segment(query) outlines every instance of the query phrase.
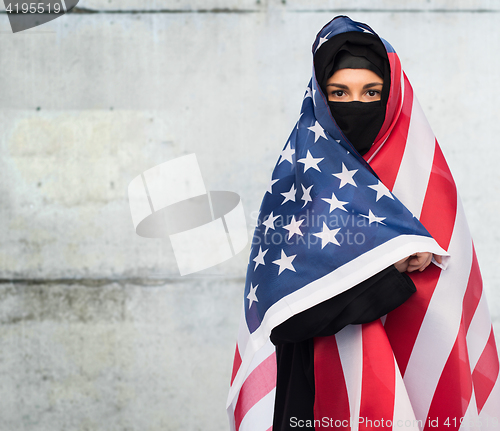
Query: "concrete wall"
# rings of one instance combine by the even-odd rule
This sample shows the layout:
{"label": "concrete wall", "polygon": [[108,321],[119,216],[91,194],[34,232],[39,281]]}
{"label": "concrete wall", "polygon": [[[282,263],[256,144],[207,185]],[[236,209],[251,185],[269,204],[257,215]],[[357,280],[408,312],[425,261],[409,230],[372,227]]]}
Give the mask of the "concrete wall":
{"label": "concrete wall", "polygon": [[127,198],[127,184],[145,169],[185,154],[196,153],[208,190],[232,190],[242,196],[250,231],[273,165],[298,116],[301,100],[311,72],[310,47],[319,28],[339,13],[367,23],[395,47],[453,171],[473,234],[497,335],[500,331],[499,231],[496,217],[500,210],[500,175],[496,169],[500,136],[498,71],[500,67],[499,3],[493,0],[360,1],[346,0],[82,0],[72,13],[39,27],[12,35],[6,14],[0,15],[0,131],[0,346],[0,429],[9,431],[226,430],[225,403],[237,330],[248,249],[221,265],[190,276],[179,277],[169,240],[140,238],[134,233]]}

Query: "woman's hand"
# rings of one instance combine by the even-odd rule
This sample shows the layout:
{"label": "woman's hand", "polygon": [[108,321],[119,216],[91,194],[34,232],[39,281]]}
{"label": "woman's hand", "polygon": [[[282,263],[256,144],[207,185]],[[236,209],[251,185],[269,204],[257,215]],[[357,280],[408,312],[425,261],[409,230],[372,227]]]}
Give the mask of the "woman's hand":
{"label": "woman's hand", "polygon": [[395,263],[394,265],[399,272],[412,272],[417,270],[421,272],[431,263],[433,255],[438,263],[442,264],[442,257],[428,252],[423,252],[419,253],[416,253]]}

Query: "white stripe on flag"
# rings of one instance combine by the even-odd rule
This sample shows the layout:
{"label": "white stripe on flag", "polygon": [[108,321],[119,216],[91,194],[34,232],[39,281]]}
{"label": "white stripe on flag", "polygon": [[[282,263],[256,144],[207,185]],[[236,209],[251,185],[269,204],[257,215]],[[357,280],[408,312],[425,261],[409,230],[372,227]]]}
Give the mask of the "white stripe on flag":
{"label": "white stripe on flag", "polygon": [[419,218],[426,193],[433,162],[435,149],[435,137],[426,119],[418,100],[414,96],[412,112],[405,149],[398,173],[392,192],[408,209],[415,217]]}
{"label": "white stripe on flag", "polygon": [[247,376],[271,355],[275,353],[275,347],[269,338],[265,345],[256,352],[253,359],[250,364],[246,373]]}
{"label": "white stripe on flag", "polygon": [[472,259],[472,243],[460,199],[457,194],[457,214],[453,232],[448,251],[451,256],[448,269],[442,272],[428,307],[412,351],[405,374],[404,379],[414,410],[417,419],[426,420],[427,415],[437,384],[456,339],[462,315],[462,302],[469,278]]}
{"label": "white stripe on flag", "polygon": [[[478,425],[478,417],[476,403],[475,394],[472,390],[471,398],[467,409],[464,415],[460,426],[458,431],[473,431],[471,430],[477,431],[481,430],[481,428],[473,425]],[[452,426],[456,420],[457,424],[460,420],[460,418],[450,418],[448,421]]]}
{"label": "white stripe on flag", "polygon": [[395,395],[393,421],[393,430],[410,431],[419,431],[419,427],[415,417],[411,403],[398,366],[394,357],[395,369]]}
{"label": "white stripe on flag", "polygon": [[262,398],[247,412],[240,425],[239,431],[267,431],[272,426],[275,394],[276,389],[274,389]]}
{"label": "white stripe on flag", "polygon": [[349,325],[336,334],[336,340],[340,358],[342,365],[348,396],[351,422],[352,424],[351,431],[358,431],[359,425],[358,417],[359,417],[361,397],[363,364],[362,360],[363,356],[362,341],[362,325]]}
{"label": "white stripe on flag", "polygon": [[243,303],[243,308],[240,319],[240,323],[239,328],[237,342],[241,358],[243,356],[243,352],[242,349],[244,349],[248,342],[250,337],[250,335],[247,324],[246,323],[244,305],[244,300]]}
{"label": "white stripe on flag", "polygon": [[275,352],[275,348],[268,338],[261,348],[254,352],[254,348],[246,322],[244,310],[242,311],[237,342],[237,345],[241,360],[240,367],[230,388],[228,396],[227,405],[228,406],[234,402],[235,405],[240,388],[247,377],[256,367],[268,357]]}
{"label": "white stripe on flag", "polygon": [[471,372],[472,373],[486,345],[491,333],[491,322],[485,296],[484,291],[483,291],[479,302],[466,336]]}
{"label": "white stripe on flag", "polygon": [[[275,354],[275,347],[268,338],[264,346],[254,353],[252,359],[242,361],[239,371],[234,380],[230,390],[227,402],[228,407],[230,405],[236,406],[239,398],[239,392],[243,383],[254,370],[271,355]],[[249,357],[252,352],[251,340],[246,346],[244,346],[246,356]],[[240,350],[242,358],[245,354]],[[242,382],[238,384],[240,380]],[[241,348],[241,346],[237,345]]]}
{"label": "white stripe on flag", "polygon": [[492,390],[479,415],[481,421],[489,426],[488,428],[484,427],[485,430],[500,430],[500,416],[499,412],[500,400],[500,378],[497,378],[494,386]]}

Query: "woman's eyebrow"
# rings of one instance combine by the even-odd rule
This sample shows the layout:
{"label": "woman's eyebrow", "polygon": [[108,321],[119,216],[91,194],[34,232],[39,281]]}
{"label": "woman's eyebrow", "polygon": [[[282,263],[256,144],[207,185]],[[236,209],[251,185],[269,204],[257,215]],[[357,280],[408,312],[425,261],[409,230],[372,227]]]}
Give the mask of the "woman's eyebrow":
{"label": "woman's eyebrow", "polygon": [[363,89],[365,89],[377,86],[382,86],[383,84],[379,82],[373,82],[371,83],[365,84],[363,87]]}
{"label": "woman's eyebrow", "polygon": [[327,84],[327,88],[329,86],[333,86],[344,89],[349,89],[349,87],[347,85],[335,83],[331,83]]}

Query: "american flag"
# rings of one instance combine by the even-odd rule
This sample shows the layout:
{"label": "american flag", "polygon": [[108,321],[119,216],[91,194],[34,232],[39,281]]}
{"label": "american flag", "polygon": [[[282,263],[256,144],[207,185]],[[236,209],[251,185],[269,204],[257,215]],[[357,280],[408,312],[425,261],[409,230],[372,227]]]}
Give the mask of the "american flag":
{"label": "american flag", "polygon": [[[383,39],[391,67],[391,86],[385,121],[372,149],[363,158],[354,150],[336,125],[314,73],[306,91],[299,119],[280,155],[261,206],[247,271],[242,319],[239,331],[228,403],[231,430],[265,431],[272,429],[276,374],[275,350],[269,339],[270,330],[290,317],[352,287],[401,259],[420,250],[445,256],[442,266],[435,262],[424,271],[410,274],[418,290],[409,300],[383,318],[369,324],[348,326],[334,336],[315,338],[315,377],[316,387],[315,418],[321,428],[360,430],[379,428],[420,430],[441,429],[451,430],[500,429],[500,397],[498,355],[473,245],[456,188],[447,164],[392,47]],[[374,32],[367,25],[338,16],[321,30],[313,45],[313,55],[321,44],[339,33],[350,31]]]}

